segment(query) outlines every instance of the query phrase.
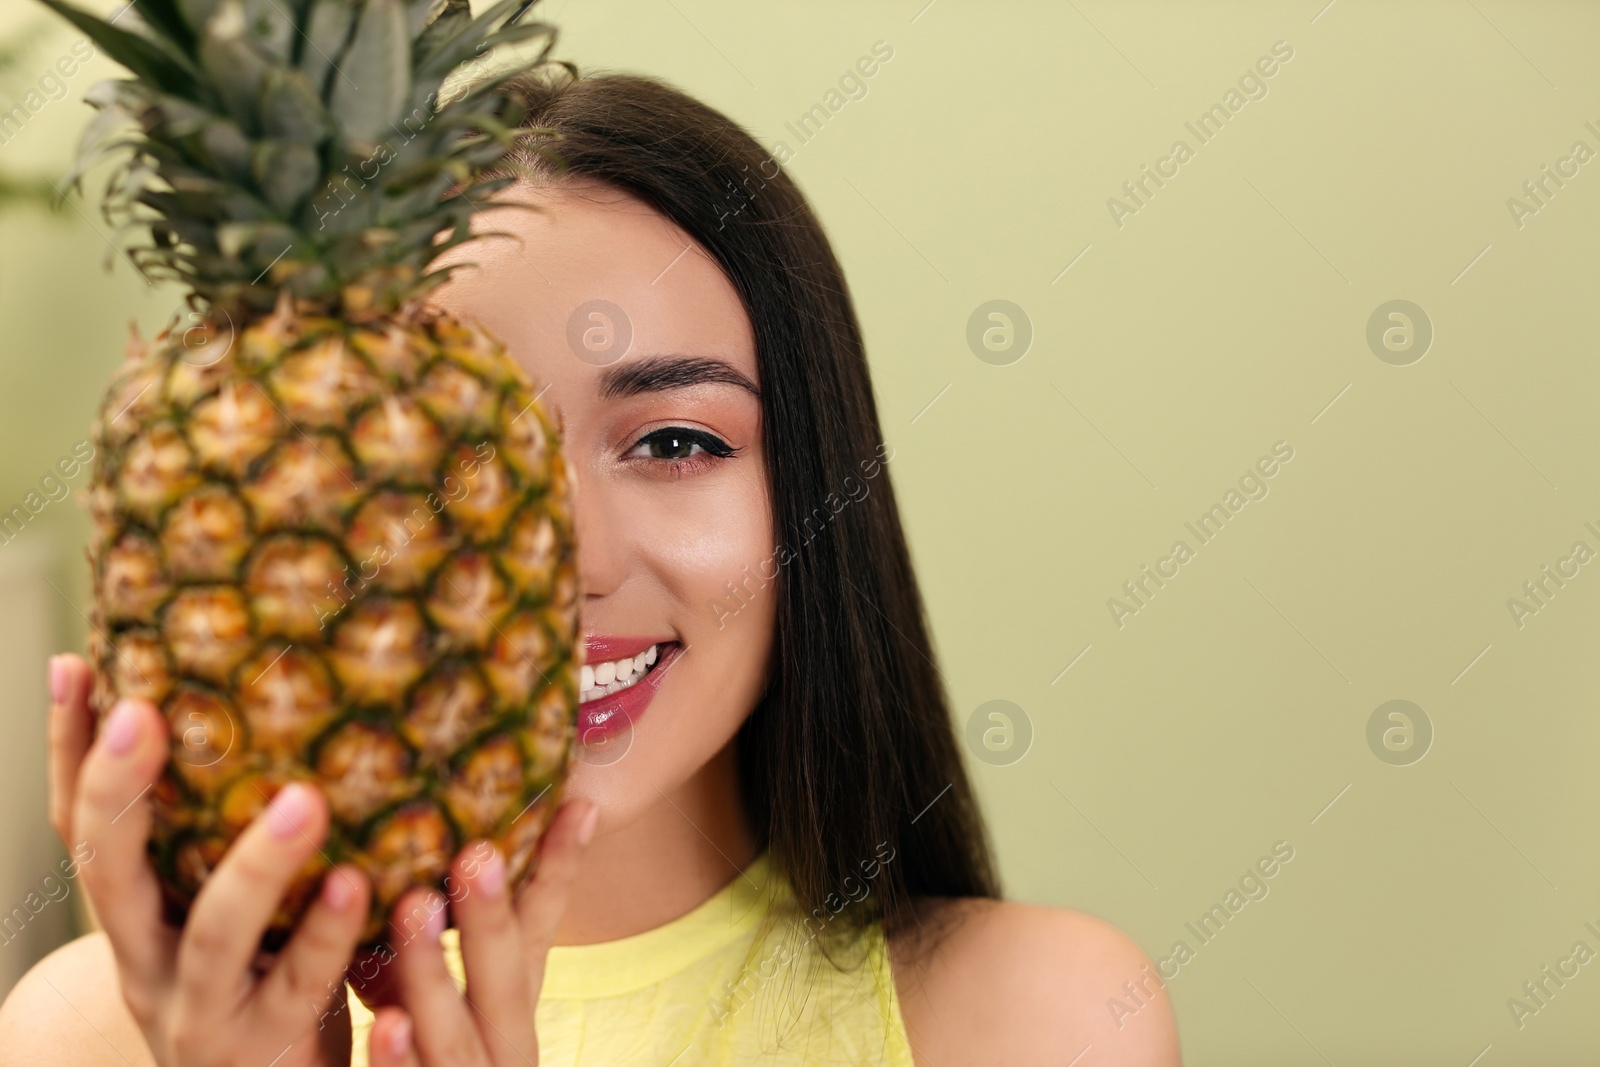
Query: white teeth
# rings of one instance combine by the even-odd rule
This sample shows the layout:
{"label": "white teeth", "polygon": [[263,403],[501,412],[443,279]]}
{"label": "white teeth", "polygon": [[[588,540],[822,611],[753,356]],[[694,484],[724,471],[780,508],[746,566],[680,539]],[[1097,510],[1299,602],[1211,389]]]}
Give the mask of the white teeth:
{"label": "white teeth", "polygon": [[653,645],[642,653],[630,658],[593,665],[582,665],[580,673],[580,701],[586,702],[603,697],[630,687],[641,679],[657,661],[660,647]]}

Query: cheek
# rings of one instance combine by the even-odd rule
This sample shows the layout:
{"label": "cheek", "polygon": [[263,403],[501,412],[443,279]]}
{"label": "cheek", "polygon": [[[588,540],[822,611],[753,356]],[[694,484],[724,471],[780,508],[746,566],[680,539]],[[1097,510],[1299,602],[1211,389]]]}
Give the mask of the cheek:
{"label": "cheek", "polygon": [[700,729],[676,737],[672,744],[693,746],[690,762],[710,755],[730,739],[760,698],[771,653],[777,595],[777,575],[769,496],[760,456],[740,459],[740,470],[695,484],[688,479],[659,494],[664,502],[636,543],[651,579],[665,589],[670,625],[688,651],[678,668],[673,703],[680,715],[693,715]]}
{"label": "cheek", "polygon": [[618,594],[629,598],[639,627],[657,633],[665,624],[686,648],[669,681],[634,735],[628,756],[609,766],[588,766],[580,759],[572,781],[572,793],[601,803],[608,827],[626,826],[658,802],[660,794],[696,776],[730,742],[761,696],[771,655],[776,603],[776,581],[760,577],[775,574],[774,540],[764,475],[691,486],[690,480],[619,495],[605,517],[630,529],[625,549],[619,547],[633,591]]}
{"label": "cheek", "polygon": [[[770,629],[776,570],[770,503],[764,475],[751,476],[750,471],[760,471],[759,456],[741,460],[741,476],[719,479],[720,484],[677,493],[669,514],[663,515],[656,529],[661,533],[644,549],[651,557],[652,569],[677,603],[679,617],[673,621],[687,643],[717,644],[740,637],[748,642],[752,636],[748,631]],[[741,625],[733,627],[727,611],[737,612]]]}

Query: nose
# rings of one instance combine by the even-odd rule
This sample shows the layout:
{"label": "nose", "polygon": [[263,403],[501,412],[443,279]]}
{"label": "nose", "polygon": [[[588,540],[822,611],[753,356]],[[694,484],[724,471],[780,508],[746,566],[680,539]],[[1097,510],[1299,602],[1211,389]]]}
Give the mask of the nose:
{"label": "nose", "polygon": [[625,541],[626,524],[611,511],[612,495],[607,493],[602,478],[574,479],[574,527],[578,548],[578,568],[587,603],[593,603],[617,591],[626,579],[628,553]]}

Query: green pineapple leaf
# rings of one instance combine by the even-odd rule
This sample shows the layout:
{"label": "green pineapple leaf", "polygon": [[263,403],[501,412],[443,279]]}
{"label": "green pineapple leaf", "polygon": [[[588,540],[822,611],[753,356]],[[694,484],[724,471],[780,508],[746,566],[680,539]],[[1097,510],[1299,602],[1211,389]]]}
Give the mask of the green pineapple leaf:
{"label": "green pineapple leaf", "polygon": [[324,101],[330,97],[329,79],[343,76],[337,64],[348,45],[351,31],[355,24],[358,10],[355,0],[321,0],[312,7],[309,21],[305,30],[299,63],[300,69]]}
{"label": "green pineapple leaf", "polygon": [[360,147],[375,146],[401,117],[410,87],[410,40],[406,30],[405,13],[398,0],[366,0],[366,4],[341,67],[347,77],[334,81],[329,105],[347,140]]}
{"label": "green pineapple leaf", "polygon": [[206,120],[200,134],[199,140],[206,164],[215,172],[237,181],[248,180],[252,170],[252,143],[236,124],[224,118],[212,116]]}
{"label": "green pineapple leaf", "polygon": [[532,30],[522,37],[537,36],[542,33],[552,33],[553,27],[542,23],[514,24],[519,8],[526,10],[529,0],[500,0],[493,7],[474,19],[460,32],[448,38],[418,69],[419,75],[443,76],[491,48],[510,41],[499,36],[503,33],[518,30]]}
{"label": "green pineapple leaf", "polygon": [[196,39],[196,35],[180,9],[180,0],[137,0],[137,11],[146,24],[185,54],[191,54]]}
{"label": "green pineapple leaf", "polygon": [[468,0],[445,0],[445,4],[434,19],[417,35],[413,53],[414,61],[419,64],[426,61],[440,45],[462,32],[471,21],[472,17]]}
{"label": "green pineapple leaf", "polygon": [[124,66],[138,78],[167,92],[194,99],[198,91],[196,72],[185,60],[145,38],[123,30],[62,0],[40,0],[73,24],[113,59]]}
{"label": "green pineapple leaf", "polygon": [[270,140],[257,143],[254,150],[254,178],[269,203],[285,216],[292,214],[302,201],[318,186],[321,175],[321,166],[316,152],[305,144]]}
{"label": "green pineapple leaf", "polygon": [[404,0],[408,39],[415,40],[421,32],[433,19],[436,11],[443,6],[445,0]]}
{"label": "green pineapple leaf", "polygon": [[[108,169],[103,209],[116,234],[141,234],[127,254],[147,276],[184,283],[197,306],[216,305],[240,322],[272,311],[283,290],[332,314],[394,311],[438,284],[427,268],[446,249],[472,239],[470,216],[521,172],[510,160],[531,132],[520,128],[524,105],[508,84],[517,72],[548,63],[556,32],[546,24],[521,21],[535,0],[501,0],[475,19],[465,0],[137,0],[141,13],[116,30],[76,9],[71,0],[45,0],[130,68],[132,78],[98,84],[86,99],[98,110],[70,178],[117,156]],[[545,43],[535,60],[503,50],[537,38]],[[493,67],[478,60],[496,48]]]}
{"label": "green pineapple leaf", "polygon": [[203,31],[198,50],[201,66],[231,115],[244,131],[254,132],[258,126],[262,86],[270,66],[268,59],[253,42],[247,32],[245,11],[238,0],[224,0]]}
{"label": "green pineapple leaf", "polygon": [[261,106],[262,128],[268,136],[311,146],[318,146],[332,133],[333,123],[309,79],[300,71],[287,67],[270,70],[264,83]]}

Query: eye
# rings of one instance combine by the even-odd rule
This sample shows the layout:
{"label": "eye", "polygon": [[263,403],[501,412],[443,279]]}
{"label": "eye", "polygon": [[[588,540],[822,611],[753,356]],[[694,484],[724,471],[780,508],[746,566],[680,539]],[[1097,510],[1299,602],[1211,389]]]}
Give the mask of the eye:
{"label": "eye", "polygon": [[627,454],[626,458],[635,458],[661,461],[677,464],[707,456],[725,460],[739,451],[709,432],[685,427],[667,427],[650,432],[640,439]]}

